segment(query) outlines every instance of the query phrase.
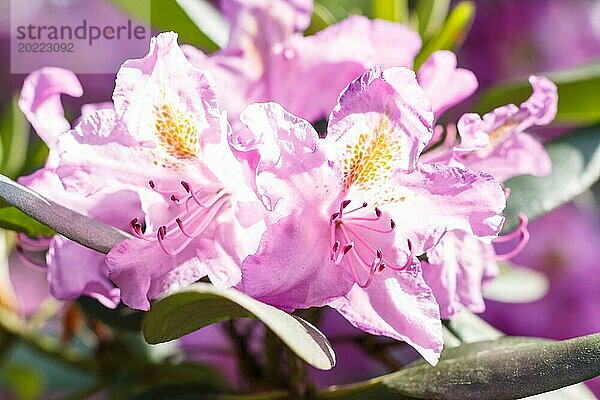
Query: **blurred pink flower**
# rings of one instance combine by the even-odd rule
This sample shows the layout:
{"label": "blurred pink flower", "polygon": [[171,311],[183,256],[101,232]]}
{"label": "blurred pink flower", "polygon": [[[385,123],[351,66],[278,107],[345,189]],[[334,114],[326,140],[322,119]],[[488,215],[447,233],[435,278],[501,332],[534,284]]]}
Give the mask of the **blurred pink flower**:
{"label": "blurred pink flower", "polygon": [[207,55],[192,47],[186,46],[185,51],[191,62],[201,69],[208,69],[216,79],[219,98],[230,116],[230,121],[235,129],[242,127],[238,118],[242,110],[250,103],[264,101],[274,101],[301,118],[314,122],[326,116],[335,104],[337,96],[344,87],[368,68],[380,64],[387,66],[411,66],[421,44],[418,34],[403,25],[381,20],[373,20],[360,16],[353,16],[314,35],[305,37],[300,33],[309,25],[312,6],[312,1],[300,0],[288,2],[280,0],[275,1],[238,0],[224,3],[232,24],[229,46],[215,54]]}
{"label": "blurred pink flower", "polygon": [[266,207],[287,216],[274,223],[268,223],[258,253],[244,260],[241,289],[255,298],[288,310],[328,304],[338,310],[354,325],[365,331],[406,341],[414,347],[431,363],[436,363],[442,344],[438,307],[423,279],[415,255],[430,250],[447,230],[463,230],[488,241],[497,235],[503,221],[504,195],[499,184],[489,176],[440,165],[421,165],[416,159],[430,139],[433,116],[430,105],[413,72],[403,68],[373,68],[346,86],[330,116],[327,138],[321,140],[309,123],[294,116],[275,103],[250,105],[240,116],[248,128],[233,136],[233,145],[255,170],[257,190]]}
{"label": "blurred pink flower", "polygon": [[[519,106],[509,105],[498,108],[487,114],[482,118],[476,114],[464,114],[457,125],[461,134],[461,143],[453,147],[451,142],[444,144],[425,156],[432,162],[443,162],[489,173],[501,182],[513,176],[526,174],[539,175],[548,175],[551,169],[551,163],[543,145],[524,131],[535,125],[547,125],[554,119],[557,107],[557,95],[556,86],[546,78],[533,76],[529,79],[534,89],[531,97]],[[527,243],[528,236],[526,220],[522,220],[519,229],[512,234],[496,239],[495,242],[506,242],[518,237],[518,245],[510,251],[503,254],[496,254],[493,247],[464,232],[448,232],[428,255],[428,261],[423,263],[424,276],[427,283],[432,288],[440,307],[442,317],[448,319],[464,307],[476,312],[482,312],[485,308],[481,288],[498,274],[496,260],[509,258],[518,253]],[[451,128],[448,133],[453,134]]]}
{"label": "blurred pink flower", "polygon": [[419,84],[425,91],[431,103],[436,119],[440,116],[449,108],[459,103],[471,95],[477,88],[478,84],[477,79],[471,71],[461,68],[457,68],[457,60],[455,54],[450,51],[442,50],[433,53],[420,68],[417,76]]}
{"label": "blurred pink flower", "polygon": [[529,80],[533,88],[533,94],[518,107],[512,104],[500,107],[481,117],[476,114],[466,114],[461,117],[458,123],[458,130],[461,136],[461,143],[454,148],[454,155],[460,163],[470,168],[490,173],[499,180],[504,181],[514,176],[526,174],[538,176],[544,176],[549,174],[551,170],[551,161],[541,143],[524,131],[534,126],[542,126],[551,123],[556,116],[558,99],[557,86],[545,77],[531,76]]}

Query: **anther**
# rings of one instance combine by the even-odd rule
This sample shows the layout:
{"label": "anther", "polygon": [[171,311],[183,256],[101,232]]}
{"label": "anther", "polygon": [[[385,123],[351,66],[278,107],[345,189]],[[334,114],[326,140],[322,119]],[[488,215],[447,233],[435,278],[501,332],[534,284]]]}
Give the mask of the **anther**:
{"label": "anther", "polygon": [[157,232],[158,238],[161,240],[165,240],[167,232],[167,230],[166,226],[162,225],[164,226],[160,226]]}
{"label": "anther", "polygon": [[336,241],[333,246],[332,249],[332,250],[336,254],[339,249],[341,244],[340,242],[336,240]]}
{"label": "anther", "polygon": [[343,254],[345,255],[351,250],[354,248],[354,243],[349,243],[351,244],[346,245],[343,250]]}

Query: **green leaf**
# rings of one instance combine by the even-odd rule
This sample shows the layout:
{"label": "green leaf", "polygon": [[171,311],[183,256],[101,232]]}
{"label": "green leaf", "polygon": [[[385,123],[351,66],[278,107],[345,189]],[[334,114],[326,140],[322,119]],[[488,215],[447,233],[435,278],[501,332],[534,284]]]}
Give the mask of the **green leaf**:
{"label": "green leaf", "polygon": [[553,341],[532,338],[504,337],[498,340],[464,344],[458,347],[444,350],[440,361],[436,367],[420,361],[383,379],[383,385],[395,393],[419,399],[475,399],[488,400],[517,399],[566,387],[600,375],[600,333],[564,341]]}
{"label": "green leaf", "polygon": [[27,153],[29,136],[29,125],[24,116],[18,107],[18,97],[14,96],[0,119],[0,134],[1,138],[0,147],[0,173],[12,177],[16,177],[25,163]]}
{"label": "green leaf", "polygon": [[317,368],[325,370],[331,369],[335,364],[335,356],[331,347],[325,336],[309,323],[297,317],[292,316],[276,308],[251,298],[233,289],[220,289],[210,284],[202,283],[197,283],[180,292],[167,297],[155,303],[144,319],[142,325],[143,334],[148,343],[155,344],[173,340],[216,322],[247,317],[259,319],[295,353],[301,358]]}
{"label": "green leaf", "polygon": [[49,154],[49,150],[46,144],[37,136],[33,136],[30,140],[25,161],[18,175],[18,176],[22,176],[29,175],[39,169],[43,167]]}
{"label": "green leaf", "polygon": [[485,298],[491,300],[507,303],[527,303],[536,301],[542,298],[547,294],[549,287],[549,278],[544,274],[527,267],[521,266],[514,266],[507,262],[499,263],[500,269],[499,275],[486,285],[483,292]]}
{"label": "green leaf", "polygon": [[[149,0],[144,0],[144,4],[150,1],[151,11],[149,15],[135,1],[127,0],[111,0],[122,10],[143,22],[148,24],[160,31],[174,31],[178,33],[181,41],[195,46],[205,51],[211,52],[217,50],[224,45],[227,38],[227,31],[226,22],[210,4],[206,1]],[[197,22],[204,21],[203,26],[198,26]],[[150,22],[146,19],[150,16]]]}
{"label": "green leaf", "polygon": [[33,219],[14,207],[0,207],[0,228],[1,228],[24,233],[31,237],[38,236],[51,236],[55,234],[55,232],[46,226]]}
{"label": "green leaf", "polygon": [[442,26],[448,14],[450,4],[450,0],[420,0],[416,5],[416,14],[418,19],[419,33],[424,40],[428,39],[438,32]]}
{"label": "green leaf", "polygon": [[34,400],[40,398],[44,390],[45,385],[44,378],[39,372],[27,365],[19,364],[12,364],[3,368],[0,372],[0,376],[5,380],[10,391],[14,394],[16,399],[21,400]]}
{"label": "green leaf", "polygon": [[313,8],[313,14],[311,19],[311,23],[304,33],[306,35],[312,35],[316,33],[337,22],[336,18],[329,9],[319,2],[315,2]]}
{"label": "green leaf", "polygon": [[518,226],[518,213],[523,212],[531,221],[536,218],[560,206],[589,189],[600,177],[600,126],[580,129],[569,135],[550,142],[545,146],[552,161],[552,174],[546,177],[518,176],[507,181],[506,185],[511,191],[505,211],[506,221],[503,232],[509,232]]}
{"label": "green leaf", "polygon": [[378,0],[371,3],[373,9],[372,14],[373,18],[377,18],[387,20],[394,22],[408,23],[408,0]]}
{"label": "green leaf", "polygon": [[[600,61],[593,64],[565,71],[543,74],[557,84],[558,90],[558,111],[555,121],[568,124],[589,125],[600,121],[600,80]],[[517,81],[506,83],[487,89],[478,101],[476,111],[482,114],[500,106],[510,103],[517,103],[527,98],[531,92],[531,87],[525,78]]]}
{"label": "green leaf", "polygon": [[130,238],[128,234],[71,210],[46,199],[37,193],[15,182],[0,174],[0,198],[42,224],[78,243],[91,249],[107,254],[115,245],[124,240]]}
{"label": "green leaf", "polygon": [[453,8],[439,32],[426,43],[421,51],[417,56],[415,60],[415,70],[417,70],[427,59],[432,53],[438,50],[451,50],[460,46],[465,39],[471,27],[475,14],[475,4],[471,1],[461,1]]}

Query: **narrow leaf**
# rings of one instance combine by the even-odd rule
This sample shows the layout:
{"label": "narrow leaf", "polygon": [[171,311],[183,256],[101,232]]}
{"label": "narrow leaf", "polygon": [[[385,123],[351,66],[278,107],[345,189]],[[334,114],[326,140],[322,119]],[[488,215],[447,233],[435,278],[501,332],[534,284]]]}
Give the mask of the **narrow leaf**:
{"label": "narrow leaf", "polygon": [[390,375],[383,380],[383,385],[393,392],[413,398],[424,399],[472,399],[491,400],[517,399],[566,387],[600,375],[600,333],[564,341],[553,341],[531,338],[506,337],[493,341],[470,343],[443,351],[441,359],[437,366],[433,367],[421,361],[407,368]]}
{"label": "narrow leaf", "polygon": [[475,4],[471,1],[461,1],[453,8],[444,24],[437,34],[428,41],[415,59],[415,70],[417,70],[427,59],[432,53],[438,50],[451,50],[461,45],[465,39],[471,27],[475,14]]}
{"label": "narrow leaf", "polygon": [[[589,125],[600,121],[600,81],[600,61],[593,64],[565,71],[543,74],[557,84],[559,97],[556,121],[570,124]],[[531,88],[526,79],[519,79],[518,81],[505,83],[488,89],[479,99],[476,111],[482,114],[488,112],[496,107],[525,100],[531,94]]]}
{"label": "narrow leaf", "polygon": [[438,32],[442,26],[448,14],[450,4],[450,0],[421,0],[416,5],[416,12],[418,19],[419,32],[422,38],[425,40],[429,38]]}
{"label": "narrow leaf", "polygon": [[51,236],[55,234],[51,229],[28,216],[18,209],[13,207],[6,206],[0,208],[0,228],[6,229],[27,234],[27,235],[32,237],[37,236]]}
{"label": "narrow leaf", "polygon": [[372,5],[373,9],[372,14],[374,18],[377,18],[387,20],[394,22],[400,22],[404,23],[408,22],[408,0],[379,0],[373,2]]}
{"label": "narrow leaf", "polygon": [[531,220],[536,218],[554,209],[578,196],[591,187],[600,177],[600,126],[578,130],[574,133],[550,142],[545,146],[552,160],[552,174],[547,177],[519,176],[506,181],[506,185],[511,191],[505,212],[506,220],[504,228],[505,233],[514,229],[518,226],[518,213],[522,212]]}
{"label": "narrow leaf", "polygon": [[14,178],[21,170],[25,162],[27,153],[29,138],[29,125],[17,104],[19,98],[15,96],[6,108],[0,120],[0,135],[1,139],[0,144],[0,173]]}
{"label": "narrow leaf", "polygon": [[197,283],[180,292],[174,294],[154,303],[151,309],[146,315],[142,324],[143,335],[149,344],[156,344],[176,339],[213,323],[234,319],[247,317],[259,319],[272,331],[295,353],[301,358],[317,368],[325,370],[331,369],[335,364],[335,355],[325,336],[309,323],[297,317],[292,316],[276,308],[251,298],[240,292],[233,289],[220,289],[210,284],[202,283]]}
{"label": "narrow leaf", "polygon": [[0,198],[42,224],[72,240],[86,247],[106,254],[118,243],[130,237],[126,233],[80,214],[46,199],[37,193],[15,182],[0,174]]}
{"label": "narrow leaf", "polygon": [[310,25],[303,34],[308,35],[312,35],[322,30],[331,25],[335,24],[337,21],[336,17],[332,14],[330,10],[321,3],[319,2],[314,2],[313,13]]}

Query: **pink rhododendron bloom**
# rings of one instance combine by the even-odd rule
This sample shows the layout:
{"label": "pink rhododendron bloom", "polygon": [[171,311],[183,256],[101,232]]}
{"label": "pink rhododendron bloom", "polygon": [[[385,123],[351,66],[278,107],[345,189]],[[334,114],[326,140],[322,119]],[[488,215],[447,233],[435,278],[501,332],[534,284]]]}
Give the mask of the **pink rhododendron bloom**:
{"label": "pink rhododendron bloom", "polygon": [[149,300],[208,276],[215,285],[228,287],[239,283],[241,259],[256,250],[262,227],[261,206],[253,191],[244,184],[243,171],[231,152],[227,140],[229,129],[225,114],[218,106],[212,83],[208,77],[190,64],[177,44],[177,34],[165,33],[152,39],[148,55],[143,58],[125,61],[118,74],[113,98],[115,110],[101,110],[84,117],[75,129],[62,136],[59,145],[61,152],[58,174],[67,189],[91,196],[107,188],[135,191],[141,202],[141,211],[130,213],[132,238],[114,247],[106,259],[109,277],[120,289],[123,302],[133,308],[149,309]]}
{"label": "pink rhododendron bloom", "polygon": [[[48,67],[34,72],[25,79],[19,102],[19,106],[38,134],[49,148],[49,155],[44,168],[29,176],[19,178],[20,183],[43,194],[51,200],[108,224],[123,229],[127,227],[128,216],[140,209],[140,203],[136,194],[130,191],[122,191],[118,192],[108,189],[87,197],[81,194],[65,190],[55,171],[59,161],[58,139],[70,129],[70,123],[66,120],[60,98],[62,94],[81,96],[82,88],[74,73],[64,69]],[[95,298],[107,307],[115,307],[120,301],[119,290],[108,280],[108,271],[103,255],[82,246],[59,235],[49,239],[29,239],[23,235],[19,235],[18,251],[24,263],[35,266],[47,267],[50,292],[55,297],[64,301],[87,295]],[[98,108],[109,108],[108,104],[87,104],[82,109],[82,114],[89,113]]]}
{"label": "pink rhododendron bloom", "polygon": [[[539,175],[550,174],[551,162],[541,143],[524,131],[532,126],[549,124],[554,118],[557,108],[557,95],[556,86],[546,78],[533,76],[529,79],[533,87],[533,95],[519,107],[511,104],[498,108],[482,118],[475,114],[466,114],[460,119],[458,126],[461,136],[461,143],[453,148],[443,146],[429,155],[429,160],[461,165],[489,173],[499,180],[503,181],[513,176],[526,174]],[[481,291],[484,284],[497,275],[498,269],[496,260],[510,258],[520,252],[528,242],[527,219],[522,217],[521,224],[515,232],[495,240],[496,243],[518,240],[516,247],[508,252],[497,255],[493,247],[464,232],[449,232],[428,255],[428,261],[423,265],[425,279],[432,288],[440,305],[442,317],[449,318],[464,306],[475,312],[483,312],[485,307]]]}
{"label": "pink rhododendron bloom", "polygon": [[216,79],[219,99],[229,113],[235,131],[241,127],[238,118],[241,112],[248,104],[261,101],[274,101],[304,119],[313,122],[325,117],[333,107],[340,91],[367,68],[379,64],[387,66],[412,66],[413,60],[420,48],[421,41],[417,33],[403,25],[381,20],[373,20],[360,16],[353,16],[321,31],[314,35],[305,37],[301,32],[309,25],[313,2],[304,0],[289,1],[275,0],[236,0],[223,3],[226,13],[232,22],[230,40],[226,48],[208,56],[193,47],[185,47],[186,53],[192,63],[200,68],[209,70]]}
{"label": "pink rhododendron bloom", "polygon": [[532,76],[529,80],[533,88],[533,92],[529,99],[524,102],[518,107],[512,104],[500,107],[485,115],[481,118],[476,114],[464,114],[458,122],[458,130],[461,136],[461,143],[455,147],[454,155],[463,164],[471,168],[488,172],[498,179],[503,181],[513,176],[525,174],[540,176],[548,175],[551,170],[551,162],[541,143],[526,132],[530,127],[547,125],[556,117],[558,96],[556,85],[544,77]]}
{"label": "pink rhododendron bloom", "polygon": [[404,68],[384,69],[377,67],[366,72],[347,86],[330,116],[327,138],[321,140],[310,124],[286,111],[276,103],[257,104],[247,107],[240,119],[249,127],[233,136],[232,143],[242,159],[254,168],[256,189],[266,207],[285,217],[267,224],[258,252],[244,260],[240,289],[258,299],[287,310],[327,305],[334,307],[354,325],[365,331],[406,341],[414,347],[431,363],[435,363],[442,348],[441,328],[437,303],[422,276],[416,255],[430,250],[448,230],[462,230],[488,241],[496,236],[503,222],[504,195],[500,186],[490,176],[436,164],[426,165],[418,162],[419,154],[431,138],[433,117],[431,107],[413,72]]}

